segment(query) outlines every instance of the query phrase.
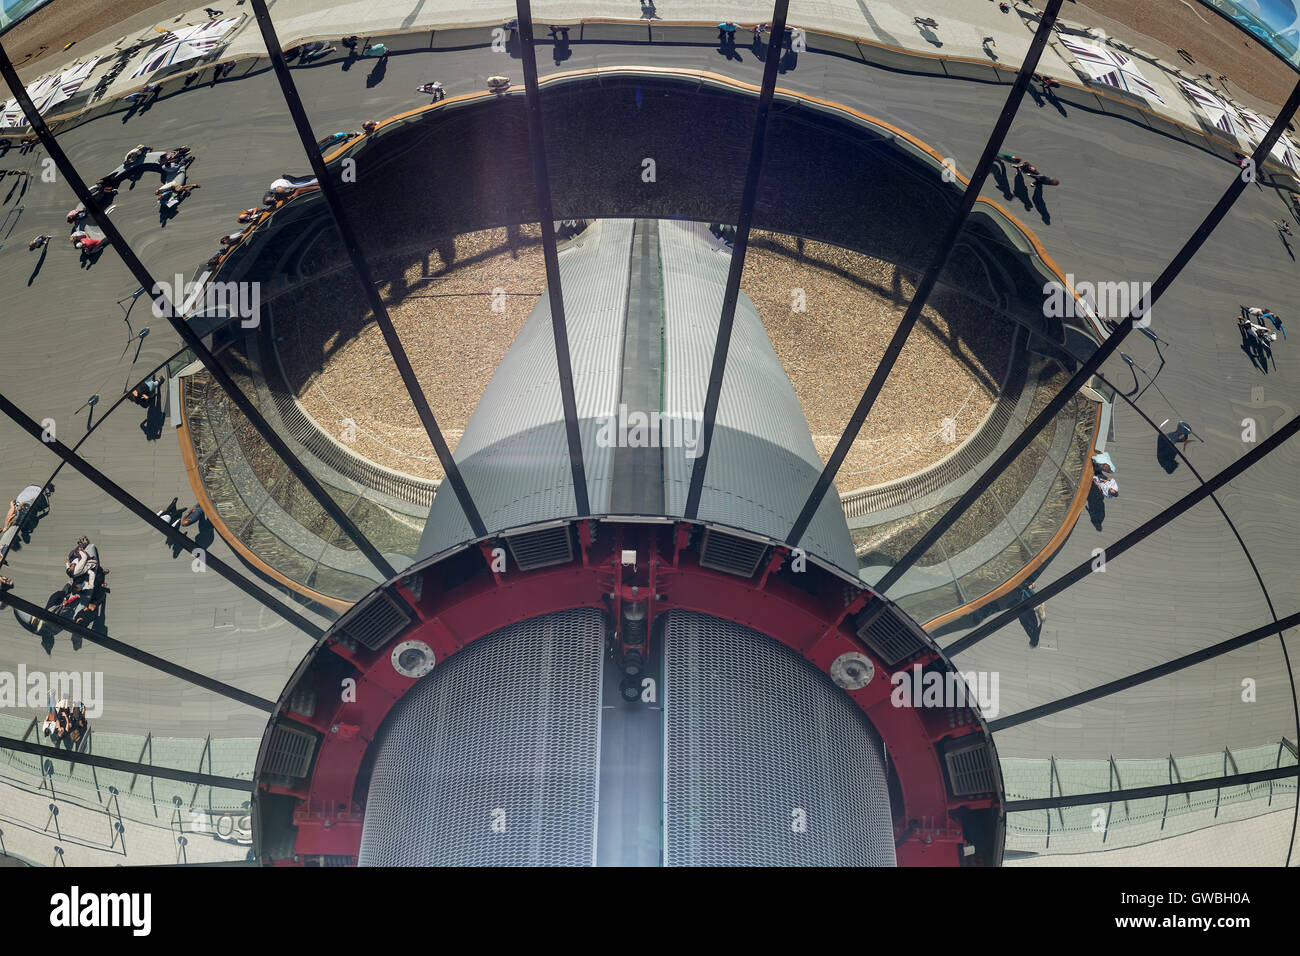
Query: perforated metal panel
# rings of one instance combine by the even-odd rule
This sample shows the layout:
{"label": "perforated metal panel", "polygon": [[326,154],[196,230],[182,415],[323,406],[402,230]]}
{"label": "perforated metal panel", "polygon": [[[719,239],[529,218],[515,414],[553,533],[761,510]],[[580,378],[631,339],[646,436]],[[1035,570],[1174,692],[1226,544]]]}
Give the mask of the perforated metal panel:
{"label": "perforated metal panel", "polygon": [[665,864],[670,865],[896,865],[888,789],[881,740],[854,703],[821,672],[785,646],[748,628],[694,612],[672,611],[664,615],[665,684]]}
{"label": "perforated metal panel", "polygon": [[604,620],[599,610],[583,609],[555,613],[508,627],[477,640],[439,665],[401,700],[388,717],[378,740],[363,829],[359,865],[587,865],[594,862]]}

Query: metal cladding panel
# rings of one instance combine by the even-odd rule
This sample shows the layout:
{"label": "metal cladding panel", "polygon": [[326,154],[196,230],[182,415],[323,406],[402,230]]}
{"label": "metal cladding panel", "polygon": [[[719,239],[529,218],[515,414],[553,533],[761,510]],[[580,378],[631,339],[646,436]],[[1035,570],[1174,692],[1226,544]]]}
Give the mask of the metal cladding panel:
{"label": "metal cladding panel", "polygon": [[[489,532],[577,514],[560,391],[549,295],[544,292],[486,388],[455,451],[456,460]],[[590,502],[593,512],[607,511],[612,479],[613,447],[602,447],[598,437],[603,422],[617,415],[619,357],[622,343],[633,220],[604,220],[594,225],[559,256],[575,394]],[[436,494],[421,544],[420,557],[426,557],[468,540],[473,534],[453,493]]]}
{"label": "metal cladding panel", "polygon": [[735,623],[694,612],[670,611],[664,615],[664,841],[666,865],[896,866],[889,794],[881,739],[855,704],[821,671],[779,642]]}
{"label": "metal cladding panel", "polygon": [[387,718],[377,740],[362,835],[359,866],[460,865],[591,865],[595,859],[604,620],[598,609],[581,609],[554,613],[510,626],[479,639],[441,663],[404,696]]}
{"label": "metal cladding panel", "polygon": [[[738,300],[707,473],[698,517],[784,540],[823,468],[801,407],[752,302],[742,293]],[[731,255],[702,224],[662,220],[660,230],[664,283],[665,337],[665,408],[672,416],[694,422],[701,420]],[[858,570],[851,537],[837,496],[832,489],[823,500],[800,545],[807,551],[855,575]],[[665,441],[665,503],[669,514],[683,515],[695,458],[688,454],[694,449]],[[699,429],[689,430],[697,441]]]}

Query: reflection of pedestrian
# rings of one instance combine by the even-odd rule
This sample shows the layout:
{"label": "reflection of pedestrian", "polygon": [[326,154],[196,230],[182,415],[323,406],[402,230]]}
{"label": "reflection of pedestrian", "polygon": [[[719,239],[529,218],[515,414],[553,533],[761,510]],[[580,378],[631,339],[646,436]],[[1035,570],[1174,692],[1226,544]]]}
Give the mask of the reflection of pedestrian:
{"label": "reflection of pedestrian", "polygon": [[1111,473],[1109,466],[1101,465],[1093,477],[1092,482],[1104,498],[1118,497],[1119,493],[1117,481]]}
{"label": "reflection of pedestrian", "polygon": [[47,235],[38,235],[29,242],[29,251],[44,247],[53,236]]}
{"label": "reflection of pedestrian", "polygon": [[934,28],[938,26],[937,21],[932,18],[926,17],[914,17],[914,23],[920,26],[924,26]]}
{"label": "reflection of pedestrian", "polygon": [[[1036,596],[1035,591],[1036,587],[1034,583],[1028,582],[1021,591],[1021,596],[1022,600],[1033,600]],[[1033,613],[1037,622],[1040,627],[1045,622],[1046,616],[1045,604],[1041,603],[1033,608]]]}
{"label": "reflection of pedestrian", "polygon": [[1184,453],[1192,433],[1190,425],[1184,421],[1180,421],[1176,429],[1172,434],[1170,438],[1171,442],[1176,444],[1181,443]]}

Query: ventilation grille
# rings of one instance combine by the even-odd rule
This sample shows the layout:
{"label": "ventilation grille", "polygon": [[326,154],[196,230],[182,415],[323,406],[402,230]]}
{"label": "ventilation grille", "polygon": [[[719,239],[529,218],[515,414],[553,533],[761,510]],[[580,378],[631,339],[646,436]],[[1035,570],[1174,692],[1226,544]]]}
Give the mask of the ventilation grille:
{"label": "ventilation grille", "polygon": [[338,631],[355,642],[371,650],[378,650],[404,630],[414,618],[414,612],[407,603],[385,590],[380,590],[361,602],[339,625]]}
{"label": "ventilation grille", "polygon": [[947,746],[944,750],[950,788],[954,796],[971,796],[996,792],[996,779],[989,748],[985,739],[978,738],[973,740],[963,740]]}
{"label": "ventilation grille", "polygon": [[560,527],[546,529],[505,537],[516,567],[521,570],[529,570],[567,562],[573,559],[572,537],[568,525]]}
{"label": "ventilation grille", "polygon": [[767,549],[764,543],[716,531],[706,528],[699,552],[699,562],[702,567],[718,570],[748,578],[753,576]]}
{"label": "ventilation grille", "polygon": [[888,606],[885,605],[860,615],[856,635],[889,666],[893,666],[925,650],[926,646],[905,621]]}
{"label": "ventilation grille", "polygon": [[664,725],[664,849],[666,865],[893,866],[895,859],[890,801],[881,740],[857,706],[822,672],[787,647],[751,629],[696,612],[670,611],[664,615],[665,704]]}
{"label": "ventilation grille", "polygon": [[282,722],[277,724],[272,732],[263,769],[264,774],[300,779],[306,777],[310,769],[317,737],[314,732],[289,725]]}
{"label": "ventilation grille", "polygon": [[595,861],[602,674],[605,628],[602,612],[594,608],[553,613],[515,624],[471,642],[415,685],[388,715],[376,743],[361,842],[359,866],[455,866],[592,865]]}

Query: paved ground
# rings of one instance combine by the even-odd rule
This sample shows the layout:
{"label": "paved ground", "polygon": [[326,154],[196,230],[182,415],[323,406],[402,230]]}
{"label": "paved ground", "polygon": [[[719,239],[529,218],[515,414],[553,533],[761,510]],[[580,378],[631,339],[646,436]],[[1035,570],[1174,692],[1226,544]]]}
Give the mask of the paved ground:
{"label": "paved ground", "polygon": [[[960,667],[1000,671],[1004,715],[1213,643],[1270,619],[1268,606],[1228,523],[1208,503],[1051,603],[1038,648],[1014,625],[956,659]],[[1022,214],[1063,268],[1091,281],[1149,281],[1177,249],[1237,171],[1198,147],[1096,110],[1096,98],[1066,94],[1059,109],[1026,101],[1006,144],[1060,178],[1063,184]],[[1160,375],[1137,403],[1154,420],[1185,418],[1207,440],[1188,453],[1205,476],[1250,450],[1241,439],[1243,417],[1257,418],[1260,440],[1300,406],[1289,344],[1278,343],[1277,367],[1263,373],[1241,352],[1233,320],[1238,302],[1263,302],[1288,313],[1297,268],[1269,222],[1286,211],[1278,193],[1252,186],[1220,230],[1157,307],[1153,328],[1169,341]],[[36,232],[65,233],[62,215],[74,202],[66,185],[35,181],[22,196],[0,180],[0,297],[5,309],[6,395],[37,418],[54,417],[62,438],[81,434],[87,394],[110,395],[177,347],[174,334],[137,305],[130,323],[153,327],[135,363],[117,300],[136,286],[110,250],[87,272],[64,240],[54,244],[37,273],[25,242]],[[209,573],[198,577],[148,530],[65,469],[53,505],[30,545],[10,557],[18,593],[38,600],[62,581],[61,556],[80,532],[97,537],[115,571],[106,621],[112,634],[272,697],[308,644]],[[190,143],[199,157],[191,179],[204,185],[162,230],[145,183],[121,198],[115,217],[155,275],[189,272],[275,175],[305,168],[271,76],[239,71],[228,81],[165,97],[144,112],[107,115],[64,134],[63,143],[93,178],[117,163],[130,145]],[[1136,757],[1253,744],[1297,733],[1286,663],[1275,640],[1056,718],[998,735],[1003,754]],[[810,53],[780,79],[790,89],[836,98],[905,128],[969,170],[1005,98],[1005,87],[865,68],[846,59]],[[74,653],[63,635],[50,658],[8,616],[0,621],[0,661],[104,670],[126,704],[105,711],[104,729],[239,734],[261,724],[260,716],[86,646]],[[392,57],[381,79],[364,62],[345,72],[335,62],[295,72],[317,131],[345,129],[423,102],[410,91],[429,77],[443,80],[450,94],[480,89],[487,74],[501,71],[502,56],[481,48]],[[1280,615],[1294,612],[1300,583],[1294,544],[1300,524],[1294,481],[1300,449],[1293,441],[1222,496],[1225,508],[1258,566]],[[1099,532],[1085,516],[1042,580],[1049,580],[1150,517],[1194,486],[1186,464],[1168,475],[1156,460],[1156,433],[1121,406],[1109,448],[1118,465],[1122,497],[1109,503]],[[147,443],[129,406],[98,431],[85,453],[140,497],[160,507],[186,487],[169,422],[160,442]],[[726,63],[712,46],[574,44],[564,69],[629,62],[712,68],[757,83],[760,65],[746,52]],[[54,458],[8,423],[1,423],[0,482],[8,495],[48,474]],[[1152,344],[1135,335],[1123,350],[1153,372],[1160,363]],[[1133,386],[1127,367],[1116,358],[1106,372],[1122,390]],[[39,170],[39,155],[8,154],[0,164]],[[1258,680],[1258,702],[1240,702],[1244,678]],[[234,628],[214,627],[224,608],[233,608]]]}

